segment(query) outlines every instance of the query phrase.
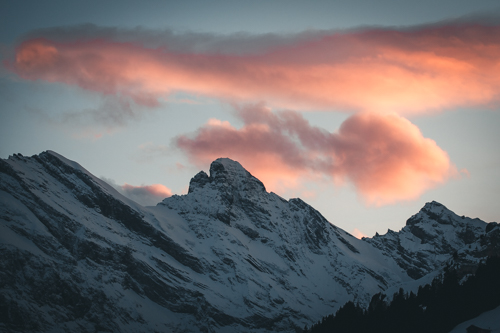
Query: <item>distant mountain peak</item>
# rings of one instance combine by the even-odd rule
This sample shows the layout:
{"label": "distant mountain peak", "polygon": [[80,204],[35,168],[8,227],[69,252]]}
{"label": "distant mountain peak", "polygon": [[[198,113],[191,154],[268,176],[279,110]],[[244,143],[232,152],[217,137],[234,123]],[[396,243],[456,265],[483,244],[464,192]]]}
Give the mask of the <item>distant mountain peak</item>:
{"label": "distant mountain peak", "polygon": [[430,201],[432,202],[427,202],[421,210],[426,212],[441,213],[448,211],[452,212],[447,208],[447,207],[440,203],[436,201]]}
{"label": "distant mountain peak", "polygon": [[404,228],[398,232],[389,232],[384,235],[376,235],[373,239],[364,239],[394,258],[402,268],[406,270],[411,277],[417,279],[440,267],[441,263],[459,249],[478,240],[484,234],[487,223],[480,220],[459,216],[439,202],[433,201],[425,204],[419,212],[408,219]]}
{"label": "distant mountain peak", "polygon": [[422,209],[428,209],[443,208],[447,209],[444,205],[438,202],[433,200],[434,201],[428,202],[426,203]]}
{"label": "distant mountain peak", "polygon": [[[465,244],[470,244],[476,239],[478,235],[483,233],[486,226],[485,222],[478,219],[467,218],[463,216],[459,216],[438,202],[434,201],[426,203],[419,212],[408,219],[406,223],[407,228],[416,236],[426,242],[431,238],[443,238],[443,234],[450,232],[451,228]],[[444,237],[443,241],[450,241],[450,237]],[[474,228],[475,232],[472,231]]]}
{"label": "distant mountain peak", "polygon": [[441,203],[433,201],[425,204],[418,213],[412,216],[407,220],[406,225],[410,227],[418,223],[427,221],[432,222],[437,222],[441,224],[453,224],[452,222],[457,215],[454,213]]}

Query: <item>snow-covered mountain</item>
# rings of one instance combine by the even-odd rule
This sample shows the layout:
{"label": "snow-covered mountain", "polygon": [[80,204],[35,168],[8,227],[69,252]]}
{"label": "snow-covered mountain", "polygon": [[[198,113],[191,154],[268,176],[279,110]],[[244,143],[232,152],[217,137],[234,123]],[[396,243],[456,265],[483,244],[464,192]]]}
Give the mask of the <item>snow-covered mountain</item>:
{"label": "snow-covered mountain", "polygon": [[443,262],[449,259],[450,255],[470,244],[476,242],[485,232],[487,223],[477,218],[473,219],[457,215],[438,202],[433,201],[425,205],[419,212],[408,219],[404,228],[398,232],[390,230],[384,235],[376,235],[372,238],[363,239],[380,250],[386,255],[393,258],[413,279],[418,279],[442,267]]}
{"label": "snow-covered mountain", "polygon": [[79,165],[51,151],[30,157],[15,155],[0,162],[0,330],[13,331],[87,332],[91,331],[136,332],[255,332],[272,331],[295,332],[333,312],[350,299],[367,305],[372,294],[406,283],[439,267],[464,245],[475,242],[487,225],[481,221],[458,217],[438,203],[430,203],[409,220],[401,232],[359,240],[328,222],[320,213],[300,199],[286,200],[273,193],[268,193],[263,184],[236,162],[229,159],[218,159],[212,163],[209,175],[201,171],[191,180],[188,194],[167,198],[154,207],[144,207],[126,198]]}

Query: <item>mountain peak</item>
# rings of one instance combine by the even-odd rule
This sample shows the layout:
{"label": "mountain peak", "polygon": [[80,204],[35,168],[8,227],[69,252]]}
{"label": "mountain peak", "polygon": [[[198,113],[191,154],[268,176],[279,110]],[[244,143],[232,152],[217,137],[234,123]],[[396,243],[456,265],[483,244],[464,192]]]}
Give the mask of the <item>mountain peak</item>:
{"label": "mountain peak", "polygon": [[448,210],[447,207],[440,203],[436,201],[430,201],[432,202],[427,202],[422,209],[423,211],[430,212],[434,212],[436,213],[446,211]]}
{"label": "mountain peak", "polygon": [[419,222],[425,221],[429,221],[438,222],[441,224],[452,224],[452,219],[455,214],[442,204],[433,200],[432,202],[428,202],[421,208],[419,212],[408,219],[406,223],[407,226],[412,226]]}
{"label": "mountain peak", "polygon": [[203,171],[201,171],[191,179],[188,193],[194,192],[198,188],[203,188],[208,183],[221,187],[225,187],[232,190],[239,190],[265,192],[266,190],[262,182],[255,177],[242,166],[239,162],[226,158],[219,158],[211,163],[210,170],[210,176]]}
{"label": "mountain peak", "polygon": [[201,171],[193,177],[190,181],[189,186],[188,193],[191,193],[195,191],[195,189],[199,188],[203,188],[205,185],[211,181],[210,177],[203,171]]}
{"label": "mountain peak", "polygon": [[249,173],[239,162],[226,158],[219,158],[213,162],[210,167],[210,177],[217,183],[223,183],[235,188],[240,189],[246,188],[247,189],[253,189],[265,191],[265,187],[262,182]]}
{"label": "mountain peak", "polygon": [[456,251],[478,240],[484,234],[487,223],[478,219],[473,219],[463,216],[459,216],[440,203],[433,201],[425,204],[418,213],[408,219],[404,228],[398,232],[389,232],[384,235],[378,235],[370,239],[365,240],[395,259],[402,268],[414,279],[418,279],[435,270]]}

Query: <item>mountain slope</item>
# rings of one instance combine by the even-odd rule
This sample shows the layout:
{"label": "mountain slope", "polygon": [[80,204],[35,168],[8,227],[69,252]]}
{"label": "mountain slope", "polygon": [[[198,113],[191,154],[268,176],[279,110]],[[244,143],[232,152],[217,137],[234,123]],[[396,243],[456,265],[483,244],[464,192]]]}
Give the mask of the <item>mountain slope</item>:
{"label": "mountain slope", "polygon": [[80,166],[53,152],[46,152],[32,157],[14,156],[0,163],[1,179],[1,290],[2,324],[10,330],[30,331],[35,329],[137,331],[169,330],[216,331],[257,331],[265,329],[290,331],[318,319],[350,298],[366,304],[371,294],[409,278],[401,269],[395,273],[396,263],[373,251],[372,247],[330,224],[314,209],[299,199],[287,201],[272,193],[267,193],[262,183],[252,176],[237,163],[228,159],[220,159],[211,164],[211,176],[201,173],[194,177],[187,195],[168,198],[156,207],[143,207],[124,197]]}
{"label": "mountain slope", "polygon": [[466,332],[466,329],[472,325],[484,329],[488,329],[492,333],[500,333],[500,306],[492,310],[485,312],[479,316],[473,319],[464,322],[458,325],[451,331],[448,333],[461,333]]}
{"label": "mountain slope", "polygon": [[[154,313],[169,313],[166,308],[158,305],[171,297],[168,287],[163,281],[164,277],[152,271],[148,262],[135,253],[135,249],[155,245],[175,254],[175,244],[143,220],[143,212],[137,210],[137,206],[80,167],[63,159],[50,151],[30,158],[17,155],[6,161],[0,161],[2,202],[1,209],[1,291],[2,323],[8,331],[52,330],[57,331],[135,331],[165,330],[155,318]],[[185,299],[194,299],[198,296],[187,290],[182,294]]]}
{"label": "mountain slope", "polygon": [[312,318],[347,299],[353,298],[362,303],[368,302],[371,293],[408,278],[406,274],[391,261],[387,261],[380,253],[372,251],[371,247],[329,223],[315,210],[300,199],[285,200],[274,193],[267,193],[262,183],[252,176],[237,163],[228,159],[219,159],[212,163],[209,176],[202,172],[195,176],[191,181],[188,195],[168,197],[155,209],[160,210],[163,205],[175,211],[187,221],[197,240],[189,246],[201,256],[211,261],[207,272],[213,281],[206,282],[210,289],[222,288],[235,292],[231,299],[241,297],[241,310],[229,302],[227,296],[222,294],[211,296],[225,311],[239,317],[251,306],[259,313],[266,314],[277,312],[291,318],[297,317],[299,312],[307,318]]}
{"label": "mountain slope", "polygon": [[399,266],[408,272],[408,275],[414,279],[418,279],[441,268],[444,262],[449,259],[451,255],[464,247],[477,241],[485,232],[487,223],[479,219],[473,219],[457,215],[441,204],[434,201],[425,205],[419,212],[408,219],[404,228],[398,232],[390,230],[384,235],[376,235],[372,238],[364,238],[364,240],[380,250],[386,255],[395,259]]}
{"label": "mountain slope", "polygon": [[[322,318],[350,300],[366,305],[373,294],[412,280],[414,266],[422,274],[451,256],[455,248],[443,245],[439,257],[426,266],[405,258],[410,252],[391,251],[398,238],[392,235],[359,240],[331,224],[317,211],[300,199],[287,200],[266,191],[264,185],[237,162],[225,158],[212,162],[209,175],[201,171],[191,180],[188,194],[169,197],[155,207],[144,207],[126,198],[76,163],[53,152],[48,151],[31,157],[16,155],[0,162],[0,313],[0,330],[19,331],[87,332],[92,331],[149,332],[230,332],[295,331]],[[420,254],[416,238],[410,248],[401,237],[399,243],[408,251],[419,256],[430,256],[428,247]],[[481,223],[467,220],[475,228],[482,228]]]}

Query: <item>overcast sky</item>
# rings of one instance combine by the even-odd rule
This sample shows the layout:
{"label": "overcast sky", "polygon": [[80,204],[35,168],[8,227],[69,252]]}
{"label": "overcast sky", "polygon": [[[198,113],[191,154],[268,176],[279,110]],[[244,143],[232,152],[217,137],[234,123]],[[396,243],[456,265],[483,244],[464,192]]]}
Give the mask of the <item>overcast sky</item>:
{"label": "overcast sky", "polygon": [[0,158],[15,154],[31,155],[52,149],[116,186],[134,200],[152,205],[166,195],[186,193],[190,178],[200,170],[208,171],[211,161],[221,156],[237,160],[271,190],[286,198],[300,197],[320,211],[330,222],[358,236],[398,229],[428,201],[437,200],[458,214],[500,222],[498,203],[500,188],[500,106],[500,6],[497,0],[467,1],[288,1],[0,1]]}

